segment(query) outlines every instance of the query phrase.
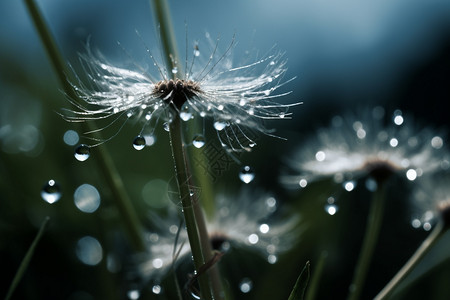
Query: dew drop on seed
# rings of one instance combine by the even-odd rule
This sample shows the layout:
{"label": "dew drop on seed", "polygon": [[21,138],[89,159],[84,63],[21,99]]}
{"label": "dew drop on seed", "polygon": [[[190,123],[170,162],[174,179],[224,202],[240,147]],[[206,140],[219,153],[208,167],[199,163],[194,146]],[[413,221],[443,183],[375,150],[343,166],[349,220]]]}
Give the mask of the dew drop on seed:
{"label": "dew drop on seed", "polygon": [[192,113],[190,108],[188,107],[190,106],[183,106],[180,112],[180,117],[183,121],[187,121],[191,119],[192,117]]}
{"label": "dew drop on seed", "polygon": [[194,56],[198,57],[199,55],[200,57],[200,50],[199,52],[198,48],[194,49],[194,53],[193,51]]}
{"label": "dew drop on seed", "polygon": [[152,288],[152,292],[155,294],[160,294],[162,291],[162,287],[159,285],[154,285]]}
{"label": "dew drop on seed", "polygon": [[247,184],[254,180],[255,176],[255,174],[253,170],[250,166],[244,166],[240,172],[239,175],[240,180],[245,183]]}
{"label": "dew drop on seed", "polygon": [[163,127],[165,131],[169,132],[170,131],[169,122],[164,122]]}
{"label": "dew drop on seed", "polygon": [[299,184],[299,186],[303,188],[307,186],[308,183],[306,179],[300,179]]}
{"label": "dew drop on seed", "polygon": [[334,204],[327,204],[326,206],[325,204],[325,208],[324,206],[326,212],[330,215],[334,215],[336,214],[338,210],[338,206]]}
{"label": "dew drop on seed", "polygon": [[82,144],[76,147],[74,155],[77,160],[79,161],[83,161],[87,160],[90,156],[90,148],[89,146],[85,144]]}
{"label": "dew drop on seed", "polygon": [[139,150],[145,149],[144,148],[146,144],[146,140],[143,136],[139,135],[135,137],[133,141],[133,145],[134,149]]}
{"label": "dew drop on seed", "polygon": [[58,201],[61,197],[61,190],[59,185],[55,180],[51,179],[44,185],[41,191],[41,195],[42,199],[50,204],[52,204]]}
{"label": "dew drop on seed", "polygon": [[214,127],[217,131],[221,131],[222,130],[226,127],[227,123],[222,121],[217,121],[215,122],[214,123]]}
{"label": "dew drop on seed", "polygon": [[179,73],[178,72],[178,68],[176,67],[175,67],[172,69],[172,73],[175,74]]}
{"label": "dew drop on seed", "polygon": [[356,186],[356,182],[354,181],[346,181],[348,182],[344,182],[343,185],[344,189],[349,192],[353,190]]}
{"label": "dew drop on seed", "polygon": [[200,149],[198,148],[202,148],[205,144],[205,138],[203,137],[204,136],[199,134],[195,136],[194,137],[192,142],[194,147]]}
{"label": "dew drop on seed", "polygon": [[253,286],[253,285],[252,281],[249,278],[245,278],[240,282],[239,287],[242,293],[246,293],[250,292]]}

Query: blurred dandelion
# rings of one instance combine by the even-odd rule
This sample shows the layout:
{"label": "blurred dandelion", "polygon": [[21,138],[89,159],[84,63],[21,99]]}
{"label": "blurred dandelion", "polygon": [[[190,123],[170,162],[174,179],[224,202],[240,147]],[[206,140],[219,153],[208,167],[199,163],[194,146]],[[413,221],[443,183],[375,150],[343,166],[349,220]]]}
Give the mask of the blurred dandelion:
{"label": "blurred dandelion", "polygon": [[[225,253],[232,249],[247,249],[265,257],[268,263],[273,264],[277,262],[278,255],[290,249],[295,243],[303,228],[298,226],[299,216],[274,220],[273,215],[277,210],[277,199],[264,193],[259,193],[257,197],[248,190],[243,190],[235,200],[231,201],[229,197],[221,196],[217,197],[217,204],[214,216],[207,220],[207,228],[213,249]],[[179,219],[177,214],[173,209],[165,219],[152,215],[152,219],[157,221],[157,231],[148,234],[149,246],[149,257],[146,257],[145,262],[139,265],[139,273],[145,278],[152,278],[163,276],[177,260],[182,261],[190,252],[190,248],[187,242],[187,235],[183,229],[179,234],[177,244],[175,244],[175,238],[179,229]]]}
{"label": "blurred dandelion", "polygon": [[282,180],[288,186],[304,187],[311,181],[326,177],[333,177],[336,183],[344,183],[345,190],[352,190],[357,179],[369,174],[366,186],[370,190],[376,190],[378,184],[383,181],[391,174],[397,173],[411,181],[415,180],[425,174],[449,168],[450,164],[449,154],[443,146],[443,138],[427,128],[417,131],[412,120],[404,116],[400,110],[396,110],[391,118],[385,118],[385,110],[380,107],[376,107],[372,110],[366,112],[359,117],[353,115],[337,116],[333,118],[331,127],[319,130],[317,134],[308,142],[306,147],[302,147],[288,163],[298,175],[285,175]]}
{"label": "blurred dandelion", "polygon": [[[87,45],[87,53],[79,56],[84,70],[88,77],[88,83],[84,83],[79,77],[73,86],[78,96],[84,103],[72,102],[76,108],[65,113],[64,118],[71,121],[105,120],[106,124],[101,130],[108,128],[117,122],[121,124],[114,134],[109,139],[115,136],[128,119],[143,123],[142,129],[138,136],[142,141],[144,136],[152,136],[158,123],[162,122],[167,130],[175,112],[184,122],[194,118],[211,117],[222,146],[233,151],[251,150],[255,143],[245,132],[245,127],[271,136],[273,131],[264,128],[263,119],[285,119],[290,117],[289,107],[300,104],[280,104],[273,101],[291,92],[278,93],[278,89],[294,79],[283,80],[286,69],[286,61],[283,54],[272,49],[270,53],[262,57],[256,55],[250,62],[240,65],[234,65],[232,61],[232,53],[235,46],[234,38],[223,53],[219,49],[219,40],[213,41],[207,33],[205,47],[200,47],[197,41],[193,46],[193,52],[190,56],[186,50],[184,73],[179,66],[168,70],[163,63],[157,60],[150,50],[146,49],[154,70],[146,70],[134,63],[135,70],[112,66],[99,51],[94,51]],[[94,139],[97,144],[107,141]],[[179,62],[173,62],[173,65],[180,66]]]}
{"label": "blurred dandelion", "polygon": [[414,228],[422,228],[428,232],[441,218],[445,224],[450,224],[450,177],[448,174],[443,176],[429,176],[416,185],[413,191],[413,210],[411,224]]}

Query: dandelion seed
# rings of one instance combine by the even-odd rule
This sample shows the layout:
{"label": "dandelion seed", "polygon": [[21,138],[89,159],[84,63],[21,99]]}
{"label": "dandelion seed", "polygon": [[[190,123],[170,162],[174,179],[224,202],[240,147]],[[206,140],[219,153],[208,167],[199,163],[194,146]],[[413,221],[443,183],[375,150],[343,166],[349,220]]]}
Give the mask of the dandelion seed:
{"label": "dandelion seed", "polygon": [[[429,174],[445,169],[445,162],[449,161],[449,152],[442,147],[443,143],[430,129],[415,130],[407,118],[396,110],[396,115],[390,125],[385,126],[385,121],[382,117],[378,117],[382,108],[378,107],[373,110],[374,113],[367,113],[358,118],[353,115],[344,117],[333,118],[333,124],[330,128],[322,129],[308,142],[306,147],[299,149],[294,159],[290,160],[288,163],[297,175],[286,175],[282,179],[287,186],[298,187],[300,182],[300,187],[305,187],[306,183],[325,177],[334,177],[336,182],[342,182],[347,178],[351,179],[354,184],[358,178],[368,175],[378,182],[382,181],[393,174],[398,174],[412,181],[425,174]],[[352,190],[355,186],[345,182],[342,186],[347,190]],[[358,134],[364,129],[364,135]],[[402,117],[400,125],[398,116]]]}
{"label": "dandelion seed", "polygon": [[[78,103],[71,99],[77,108],[62,115],[69,121],[103,120],[106,124],[99,131],[117,127],[121,128],[128,119],[144,123],[140,135],[147,133],[153,135],[155,126],[159,121],[170,122],[175,112],[184,120],[189,120],[191,116],[212,117],[215,130],[224,132],[218,136],[222,145],[233,151],[249,150],[246,145],[253,142],[244,131],[249,129],[273,136],[272,131],[264,127],[263,120],[290,118],[289,108],[302,103],[286,104],[277,104],[274,100],[291,92],[276,92],[293,79],[283,80],[286,69],[286,61],[283,54],[275,51],[263,57],[256,57],[252,62],[241,65],[232,65],[232,54],[235,44],[234,38],[224,51],[219,51],[219,41],[215,42],[207,36],[206,47],[200,47],[195,43],[193,55],[185,58],[187,71],[183,72],[177,66],[169,71],[147,50],[156,70],[147,71],[135,64],[136,70],[113,66],[98,52],[93,52],[88,43],[87,54],[80,54],[80,60],[90,80],[87,84],[79,79],[73,86],[78,96],[84,103]],[[93,140],[99,145],[118,134],[117,129],[115,133],[105,140]],[[211,55],[200,55],[200,48],[204,49]],[[184,108],[189,107],[188,113]]]}

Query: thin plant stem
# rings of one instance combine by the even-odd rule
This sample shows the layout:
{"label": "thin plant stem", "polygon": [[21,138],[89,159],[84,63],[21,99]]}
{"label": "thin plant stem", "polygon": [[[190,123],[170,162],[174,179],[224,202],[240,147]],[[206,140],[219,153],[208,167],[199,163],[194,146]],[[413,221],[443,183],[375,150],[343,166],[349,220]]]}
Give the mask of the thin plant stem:
{"label": "thin plant stem", "polygon": [[[186,154],[183,143],[183,138],[180,120],[177,111],[170,125],[170,134],[171,144],[180,195],[183,207],[183,211],[185,218],[189,241],[194,259],[194,263],[197,273],[201,266],[213,259],[213,254],[204,216],[202,209],[199,202],[199,195],[195,194],[191,196],[190,186],[193,187],[190,169],[186,158]],[[160,36],[163,48],[163,54],[168,72],[168,76],[175,79],[177,74],[184,74],[180,62],[168,4],[166,0],[151,0],[152,5],[155,17],[159,25]],[[224,296],[222,284],[217,266],[213,265],[207,272],[199,277],[199,281],[201,292],[205,298],[212,297],[215,299],[223,299]],[[177,72],[172,72],[173,68],[177,68]],[[210,191],[210,189],[205,187],[205,190]],[[211,197],[210,192],[207,197]]]}
{"label": "thin plant stem", "polygon": [[[105,145],[98,146],[98,158],[97,163],[110,188],[115,202],[129,238],[133,246],[136,251],[145,251],[146,246],[143,239],[142,228],[135,210],[125,190],[123,182]],[[69,81],[67,77],[68,74],[66,66],[54,39],[39,9],[34,0],[25,0],[25,3],[49,57],[66,95],[71,99],[80,100]],[[92,138],[102,140],[99,134],[95,129],[95,125],[91,122],[82,122],[83,130],[90,132],[96,132]]]}
{"label": "thin plant stem", "polygon": [[367,221],[366,230],[361,250],[355,269],[352,282],[350,286],[348,300],[355,300],[359,299],[361,293],[365,282],[372,258],[374,250],[378,240],[379,233],[382,223],[385,201],[385,184],[382,182],[378,182],[378,189],[374,192],[369,214]]}
{"label": "thin plant stem", "polygon": [[[180,197],[183,209],[183,213],[185,220],[187,233],[196,272],[199,273],[200,268],[206,263],[198,230],[198,226],[194,209],[194,203],[191,195],[190,178],[188,171],[182,136],[181,124],[179,115],[175,112],[169,128],[170,140],[179,192]],[[212,291],[210,287],[210,282],[208,276],[206,274],[199,274],[198,280],[202,299],[213,299]]]}
{"label": "thin plant stem", "polygon": [[15,275],[7,293],[5,300],[9,300],[23,276],[28,267],[37,245],[43,235],[44,232],[50,219],[47,215],[42,223],[38,232],[36,236],[28,250],[25,255]]}
{"label": "thin plant stem", "polygon": [[373,300],[380,300],[387,299],[392,294],[395,289],[403,280],[414,268],[428,252],[439,239],[446,231],[447,228],[443,226],[442,222],[439,222],[430,234],[422,243],[416,251],[410,258],[406,263],[390,281],[380,292]]}
{"label": "thin plant stem", "polygon": [[316,298],[317,292],[320,286],[320,280],[322,276],[325,265],[326,258],[328,257],[328,253],[326,251],[322,251],[319,258],[318,262],[312,273],[311,279],[307,288],[306,293],[305,300],[313,300]]}
{"label": "thin plant stem", "polygon": [[[166,66],[168,70],[169,76],[171,73],[174,80],[177,73],[184,74],[183,70],[181,70],[182,64],[180,64],[176,41],[170,16],[168,4],[166,0],[150,0],[156,19],[159,23],[159,28],[161,39],[162,44],[164,51],[164,58]],[[176,68],[179,70],[176,73],[171,71]]]}

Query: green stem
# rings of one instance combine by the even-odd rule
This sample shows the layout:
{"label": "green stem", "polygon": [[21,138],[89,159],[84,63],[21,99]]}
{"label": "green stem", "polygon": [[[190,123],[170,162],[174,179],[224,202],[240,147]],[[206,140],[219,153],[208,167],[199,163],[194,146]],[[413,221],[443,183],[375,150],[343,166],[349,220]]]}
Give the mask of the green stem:
{"label": "green stem", "polygon": [[406,263],[391,280],[383,289],[373,300],[380,300],[387,299],[392,293],[395,289],[402,281],[414,268],[428,252],[439,239],[446,231],[446,229],[440,221],[437,225],[426,239],[422,243],[416,251]]}
{"label": "green stem", "polygon": [[[111,190],[114,200],[122,219],[125,224],[125,228],[136,251],[145,251],[146,247],[143,239],[142,228],[136,213],[126,192],[121,177],[117,171],[109,153],[104,145],[98,147],[99,150],[97,163]],[[71,99],[81,101],[67,78],[67,69],[63,59],[52,35],[41,13],[34,0],[25,0],[26,5],[49,57],[66,95]],[[92,132],[96,131],[95,125],[91,122],[83,122],[82,125],[84,130],[88,132]],[[102,140],[98,132],[92,138]]]}
{"label": "green stem", "polygon": [[179,60],[178,50],[171,20],[168,4],[166,0],[151,0],[151,2],[156,20],[159,22],[159,28],[161,39],[162,45],[164,50],[163,52],[166,65],[169,74],[167,74],[173,78],[177,77],[175,73],[170,72],[175,68],[179,68],[177,73],[183,74],[181,69],[182,65]]}
{"label": "green stem", "polygon": [[349,293],[348,300],[354,300],[359,299],[370,265],[375,247],[377,243],[383,217],[385,200],[385,184],[378,182],[378,188],[374,193],[367,222],[363,243],[355,270]]}
{"label": "green stem", "polygon": [[[175,166],[175,170],[181,202],[182,202],[183,212],[185,218],[186,228],[190,245],[196,272],[199,273],[200,268],[206,263],[198,230],[198,226],[194,209],[194,204],[192,200],[190,188],[190,174],[188,173],[187,162],[184,149],[180,118],[175,110],[173,119],[171,123],[169,132],[170,136],[170,142]],[[199,274],[198,280],[199,282],[202,299],[213,299],[212,291],[210,287],[210,282],[206,272],[205,274]]]}
{"label": "green stem", "polygon": [[23,259],[16,273],[10,286],[7,294],[5,298],[5,300],[6,300],[10,299],[14,291],[19,283],[25,272],[28,267],[29,264],[34,253],[35,249],[43,234],[50,218],[46,217],[42,223],[40,228],[36,236]]}

